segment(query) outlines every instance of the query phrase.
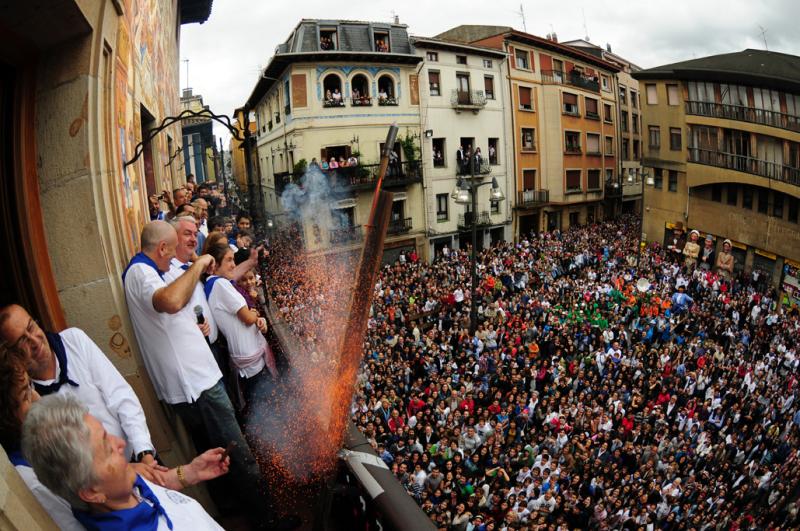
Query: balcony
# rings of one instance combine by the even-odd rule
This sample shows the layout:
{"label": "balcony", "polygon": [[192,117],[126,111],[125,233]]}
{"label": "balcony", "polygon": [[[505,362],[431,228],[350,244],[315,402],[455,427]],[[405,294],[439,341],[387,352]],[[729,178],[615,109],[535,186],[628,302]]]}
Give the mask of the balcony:
{"label": "balcony", "polygon": [[329,235],[330,244],[347,244],[359,241],[363,238],[363,233],[361,224],[354,226],[342,227],[330,230]]}
{"label": "balcony", "polygon": [[398,102],[396,98],[392,97],[388,97],[382,98],[378,97],[378,105],[381,106],[398,106]]}
{"label": "balcony", "polygon": [[359,97],[357,98],[351,98],[351,106],[355,107],[372,106],[372,97]]}
{"label": "balcony", "polygon": [[412,227],[412,218],[408,218],[400,219],[390,221],[387,231],[388,235],[394,235],[406,233],[410,231]]}
{"label": "balcony", "polygon": [[491,225],[490,213],[487,211],[480,211],[476,217],[473,212],[468,212],[459,215],[458,222],[458,229],[463,230],[472,229],[473,218],[478,227]]}
{"label": "balcony", "polygon": [[486,105],[487,101],[484,91],[478,90],[463,91],[455,89],[451,91],[451,105],[458,113],[462,110],[470,110],[474,113],[476,113]]}
{"label": "balcony", "polygon": [[[367,190],[374,188],[378,180],[380,164],[341,167],[336,169],[319,169],[327,178],[333,192],[343,192]],[[415,183],[422,182],[422,171],[421,160],[403,162],[395,165],[390,165],[384,178],[383,187],[399,187]],[[302,174],[292,174],[287,172],[275,173],[275,182],[276,192],[279,196],[290,182],[300,184]]]}
{"label": "balcony", "polygon": [[[475,175],[487,175],[491,173],[491,164],[489,160],[482,158],[479,163],[477,160],[473,163]],[[472,175],[473,168],[470,167],[470,160],[465,160],[463,165],[457,165],[456,171],[456,175]]]}
{"label": "balcony", "polygon": [[748,156],[697,148],[689,148],[688,161],[751,174],[791,184],[800,187],[800,168],[793,167]]}
{"label": "balcony", "polygon": [[565,147],[565,154],[575,155],[579,155],[582,153],[581,146],[579,145],[571,144],[567,144]]}
{"label": "balcony", "polygon": [[800,132],[800,117],[783,113],[736,105],[696,101],[686,101],[685,106],[686,115],[692,115],[739,121],[769,126],[796,132]]}
{"label": "balcony", "polygon": [[518,192],[518,197],[517,206],[524,207],[534,207],[543,205],[549,202],[549,190],[543,189],[538,190],[526,190]]}
{"label": "balcony", "polygon": [[330,98],[332,99],[327,99],[323,101],[323,107],[326,108],[341,107],[345,107],[345,103],[344,99],[340,98]]}
{"label": "balcony", "polygon": [[600,92],[600,84],[598,79],[586,76],[581,72],[574,69],[568,72],[553,70],[541,70],[542,83],[547,84],[556,84],[567,85],[594,92]]}

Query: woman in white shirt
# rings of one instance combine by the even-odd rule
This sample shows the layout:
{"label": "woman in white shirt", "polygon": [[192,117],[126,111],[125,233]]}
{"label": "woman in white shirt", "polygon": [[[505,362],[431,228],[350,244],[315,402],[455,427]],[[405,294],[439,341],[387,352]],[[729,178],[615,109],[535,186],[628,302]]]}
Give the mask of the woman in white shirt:
{"label": "woman in white shirt", "polygon": [[236,368],[240,386],[246,402],[250,402],[258,390],[260,381],[265,377],[267,368],[276,376],[274,358],[263,334],[268,330],[265,318],[259,316],[257,310],[249,308],[244,297],[236,288],[232,280],[235,265],[233,252],[224,245],[206,246],[204,252],[211,255],[215,261],[215,274],[205,279],[205,293],[214,319],[227,341],[231,361]]}

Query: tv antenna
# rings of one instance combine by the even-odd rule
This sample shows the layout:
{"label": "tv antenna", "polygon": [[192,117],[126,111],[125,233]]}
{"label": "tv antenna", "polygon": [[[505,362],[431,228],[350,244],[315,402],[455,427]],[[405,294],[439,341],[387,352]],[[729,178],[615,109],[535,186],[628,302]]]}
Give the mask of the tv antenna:
{"label": "tv antenna", "polygon": [[767,31],[765,28],[760,25],[759,26],[760,30],[761,30],[760,34],[764,42],[765,50],[768,51],[768,47],[766,35]]}
{"label": "tv antenna", "polygon": [[515,14],[521,17],[523,25],[523,29],[527,34],[526,20],[524,12],[523,6],[521,3],[520,6],[519,11],[515,12]]}

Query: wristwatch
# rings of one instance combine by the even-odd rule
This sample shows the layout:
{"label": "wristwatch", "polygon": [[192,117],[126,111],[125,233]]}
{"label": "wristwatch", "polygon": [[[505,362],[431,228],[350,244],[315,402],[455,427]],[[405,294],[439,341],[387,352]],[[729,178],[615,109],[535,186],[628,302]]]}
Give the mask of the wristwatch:
{"label": "wristwatch", "polygon": [[144,450],[136,455],[135,460],[136,458],[136,462],[142,462],[143,458],[147,455],[149,455],[155,457],[155,452],[152,450]]}

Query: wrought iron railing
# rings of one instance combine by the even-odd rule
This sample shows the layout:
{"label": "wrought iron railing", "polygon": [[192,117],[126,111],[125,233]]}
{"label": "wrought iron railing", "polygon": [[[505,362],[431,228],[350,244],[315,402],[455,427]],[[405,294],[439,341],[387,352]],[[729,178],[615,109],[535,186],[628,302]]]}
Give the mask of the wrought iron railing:
{"label": "wrought iron railing", "polygon": [[358,241],[360,241],[363,237],[362,225],[353,225],[355,226],[350,226],[331,229],[329,233],[329,239],[331,244],[345,244]]}
{"label": "wrought iron railing", "polygon": [[490,212],[486,211],[482,211],[476,214],[469,212],[465,212],[464,214],[460,214],[458,220],[458,228],[461,230],[472,228],[473,219],[477,226],[485,226],[491,224]]}
{"label": "wrought iron railing", "polygon": [[331,99],[327,99],[323,101],[323,107],[327,108],[338,107],[344,107],[345,103],[344,99],[338,98],[340,99],[332,98]]}
{"label": "wrought iron railing", "polygon": [[600,88],[599,80],[595,77],[588,77],[581,72],[574,69],[568,72],[556,70],[541,70],[542,82],[546,84],[561,84],[568,85],[595,92],[599,92]]}
{"label": "wrought iron railing", "polygon": [[800,186],[800,169],[779,163],[766,161],[749,156],[689,147],[688,161],[747,173]]}
{"label": "wrought iron railing", "polygon": [[732,120],[760,124],[792,131],[800,132],[800,116],[738,105],[696,101],[686,101],[685,106],[685,114]]}
{"label": "wrought iron railing", "polygon": [[[363,190],[370,189],[376,185],[379,176],[380,164],[366,165],[360,165],[342,167],[331,169],[316,168],[327,177],[332,189],[336,191]],[[422,168],[421,161],[416,160],[389,164],[383,183],[384,187],[403,186],[422,181]],[[302,187],[302,174],[296,174],[285,172],[275,173],[275,183],[276,193],[281,194],[289,183],[294,183]]]}
{"label": "wrought iron railing", "polygon": [[351,106],[372,106],[372,97],[367,97],[361,96],[363,97],[354,97],[350,98],[351,102]]}
{"label": "wrought iron railing", "polygon": [[394,97],[390,97],[380,98],[379,96],[378,101],[378,105],[381,106],[398,106],[398,102],[396,98]]}
{"label": "wrought iron railing", "polygon": [[474,175],[486,175],[491,173],[491,165],[489,160],[482,158],[480,161],[476,160],[471,161],[467,158],[462,165],[457,165],[456,172],[457,175],[471,175],[474,168]]}
{"label": "wrought iron railing", "polygon": [[518,200],[517,204],[520,206],[531,206],[545,204],[549,202],[549,190],[543,189],[537,190],[526,190],[518,192]]}
{"label": "wrought iron railing", "polygon": [[412,227],[412,218],[409,217],[390,221],[387,231],[388,234],[400,234],[405,233],[410,231]]}
{"label": "wrought iron railing", "polygon": [[454,89],[451,93],[451,105],[455,108],[461,108],[478,109],[482,108],[486,105],[487,101],[484,91],[478,90],[473,90],[465,91]]}

